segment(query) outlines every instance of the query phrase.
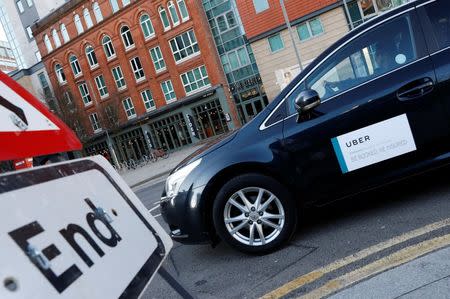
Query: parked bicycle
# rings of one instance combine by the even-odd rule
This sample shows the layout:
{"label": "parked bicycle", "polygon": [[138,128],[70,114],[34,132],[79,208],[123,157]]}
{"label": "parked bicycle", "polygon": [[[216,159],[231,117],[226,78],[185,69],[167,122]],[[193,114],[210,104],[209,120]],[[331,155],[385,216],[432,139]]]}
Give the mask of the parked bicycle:
{"label": "parked bicycle", "polygon": [[150,154],[150,158],[152,162],[156,162],[159,158],[163,159],[167,159],[169,157],[169,153],[163,149],[161,147],[160,149],[156,149],[152,150]]}

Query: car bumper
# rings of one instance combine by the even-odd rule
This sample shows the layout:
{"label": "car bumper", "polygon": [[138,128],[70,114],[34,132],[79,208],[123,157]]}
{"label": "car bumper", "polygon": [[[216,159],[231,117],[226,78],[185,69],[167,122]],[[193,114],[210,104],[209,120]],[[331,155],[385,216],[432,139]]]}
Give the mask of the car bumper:
{"label": "car bumper", "polygon": [[162,217],[169,226],[170,230],[170,235],[172,239],[178,242],[186,244],[195,244],[210,243],[211,241],[209,234],[209,230],[202,213],[203,204],[201,200],[203,188],[196,188],[185,192],[181,192],[176,196],[172,198],[164,197],[164,193],[160,205]]}

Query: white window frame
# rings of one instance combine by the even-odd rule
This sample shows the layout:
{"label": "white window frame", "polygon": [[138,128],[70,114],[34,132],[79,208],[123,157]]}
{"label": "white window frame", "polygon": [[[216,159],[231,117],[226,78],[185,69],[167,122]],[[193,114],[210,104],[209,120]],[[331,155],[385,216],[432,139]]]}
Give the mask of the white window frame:
{"label": "white window frame", "polygon": [[120,29],[120,33],[122,40],[124,46],[127,51],[134,48],[135,47],[135,43],[133,38],[132,35],[130,27],[127,25],[123,25]]}
{"label": "white window frame", "polygon": [[49,37],[48,34],[45,34],[44,37],[44,43],[46,47],[48,53],[51,53],[53,51],[53,47],[52,45]]}
{"label": "white window frame", "polygon": [[103,21],[103,16],[100,5],[99,6],[98,2],[94,2],[92,6],[92,9],[94,13],[95,18],[97,23],[99,23]]}
{"label": "white window frame", "polygon": [[99,93],[101,99],[105,99],[105,98],[109,97],[109,94],[104,77],[103,75],[98,75],[100,76],[95,77],[94,81],[95,81],[97,89]]}
{"label": "white window frame", "polygon": [[[139,19],[142,32],[145,39],[145,40],[149,40],[155,37],[155,31],[151,20],[150,15],[149,15],[145,13],[140,16],[140,19]],[[150,32],[152,32],[147,36],[145,35],[144,26]],[[144,17],[148,17],[149,18],[144,21],[143,20]]]}
{"label": "white window frame", "polygon": [[[159,73],[165,71],[167,66],[166,65],[162,52],[159,46],[155,46],[157,47],[154,47],[149,50],[150,54],[156,73]],[[156,60],[155,62],[155,57],[151,54],[155,52]],[[163,66],[160,65],[163,64]]]}
{"label": "white window frame", "polygon": [[99,120],[98,115],[97,113],[93,113],[89,115],[90,122],[94,133],[97,133],[102,131],[102,129],[100,125],[100,121]]}
{"label": "white window frame", "polygon": [[[174,27],[178,26],[181,22],[180,23],[180,18],[178,15],[178,13],[175,5],[172,0],[167,3],[167,9],[169,13],[171,22],[172,22],[173,26]],[[176,17],[176,21],[175,19]]]}
{"label": "white window frame", "polygon": [[[177,3],[178,9],[180,13],[182,22],[185,22],[190,19],[189,11],[187,7],[186,2],[185,0],[177,0]],[[183,16],[182,10],[180,6],[180,3],[184,3],[183,4],[186,10],[187,14],[187,16]]]}
{"label": "white window frame", "polygon": [[122,3],[123,7],[129,6],[128,5],[132,2],[130,0],[122,0]]}
{"label": "white window frame", "polygon": [[[116,57],[116,53],[111,37],[107,35],[106,35],[102,37],[102,46],[108,61],[109,61],[115,58]],[[108,39],[107,43],[106,41],[105,43],[105,39]],[[110,54],[112,55],[109,55]]]}
{"label": "white window frame", "polygon": [[[135,79],[135,80],[137,83],[142,81],[146,79],[145,73],[143,68],[142,63],[139,57],[137,56],[131,59],[130,58],[130,63]],[[137,63],[137,61],[138,61],[140,65],[140,69]],[[139,78],[137,77],[140,76]]]}
{"label": "white window frame", "polygon": [[84,28],[80,17],[77,13],[74,17],[74,21],[77,31],[78,35],[80,35],[80,34],[84,33]]}
{"label": "white window frame", "polygon": [[[113,68],[112,69],[112,74],[117,87],[118,91],[121,91],[127,88],[126,82],[124,77],[123,72],[120,66],[120,65]],[[118,76],[120,73],[120,77],[118,78],[116,78],[115,73],[115,69]],[[121,83],[123,80],[123,85],[121,86],[119,86],[119,82]],[[117,71],[118,69],[118,73]]]}
{"label": "white window frame", "polygon": [[[89,106],[93,104],[93,101],[89,91],[88,84],[87,86],[86,82],[83,82],[78,85],[78,86],[81,97],[85,107]],[[83,92],[84,90],[84,94],[83,96]]]}
{"label": "white window frame", "polygon": [[66,27],[65,24],[61,24],[60,27],[61,35],[62,33],[64,43],[66,43],[70,41],[70,37],[69,35]]}
{"label": "white window frame", "polygon": [[[176,94],[174,90],[172,81],[170,79],[162,82],[161,83],[161,89],[163,93],[165,100],[167,104],[171,103],[177,100]],[[168,92],[167,95],[164,91],[164,86],[168,87],[167,88]],[[170,98],[168,98],[173,92],[174,97]],[[170,90],[169,88],[170,85]]]}
{"label": "white window frame", "polygon": [[[55,72],[58,82],[60,85],[64,85],[67,84],[67,78],[64,72],[64,70],[61,64],[56,64],[55,67]],[[59,69],[58,67],[59,65]]]}
{"label": "white window frame", "polygon": [[[85,53],[91,70],[92,70],[98,67],[99,65],[98,59],[96,55],[94,47],[91,45],[87,45],[85,48]],[[88,51],[88,48],[92,49],[90,50],[92,51]]]}
{"label": "white window frame", "polygon": [[[193,29],[191,29],[180,34],[173,38],[173,39],[169,40],[169,44],[171,48],[176,64],[179,64],[201,54],[201,53],[195,33]],[[185,57],[178,60],[175,58],[175,54],[180,53],[184,50],[190,47],[193,48],[196,44],[198,48],[198,51],[191,54]],[[178,48],[178,44],[175,39],[180,36],[184,47],[182,49]],[[187,34],[190,42],[190,46],[187,46],[183,43],[185,43],[184,38],[181,37],[182,35]],[[191,36],[188,32],[192,32],[194,39],[195,37],[195,42],[193,42]],[[173,49],[172,41],[174,41],[174,45],[175,44],[177,49]]]}
{"label": "white window frame", "polygon": [[[78,59],[75,55],[71,55],[69,58],[69,63],[71,67],[74,77],[77,78],[81,76],[82,74],[81,66],[80,65]],[[72,61],[72,57],[76,58]]]}
{"label": "white window frame", "polygon": [[[156,109],[156,105],[154,100],[153,95],[149,89],[147,89],[140,92],[141,96],[142,99],[147,112],[152,111]],[[148,106],[150,107],[147,107]]]}
{"label": "white window frame", "polygon": [[24,7],[22,1],[23,0],[17,0],[16,2],[16,6],[18,7],[19,13],[22,13],[20,14],[24,13],[25,9],[24,11]]}
{"label": "white window frame", "polygon": [[93,21],[88,8],[87,7],[83,9],[83,15],[87,28],[88,29],[92,28],[94,25]]}
{"label": "white window frame", "polygon": [[[180,75],[180,78],[184,88],[187,96],[197,93],[210,87],[211,87],[211,84],[205,65],[201,65],[201,66],[195,68]],[[202,87],[198,87],[195,89],[192,88],[193,85],[197,85],[197,87],[200,81],[204,84]],[[200,78],[196,78],[195,72],[196,70],[198,71],[201,77]],[[195,81],[191,82],[189,76],[191,72],[193,77]],[[206,80],[210,81],[206,84],[202,81]],[[203,68],[206,74],[205,76],[202,71],[202,70]],[[190,87],[191,89],[189,92],[186,87]],[[184,78],[188,81],[186,84]]]}
{"label": "white window frame", "polygon": [[26,29],[27,34],[29,38],[29,39],[33,39],[34,37],[30,26],[27,26]]}
{"label": "white window frame", "polygon": [[119,5],[117,0],[109,0],[109,1],[113,14],[119,11],[120,9]]}
{"label": "white window frame", "polygon": [[[132,100],[131,97],[125,98],[122,102],[123,107],[128,119],[129,120],[135,118],[137,115],[136,110],[135,108]],[[126,104],[128,104],[128,108],[127,109]]]}
{"label": "white window frame", "polygon": [[27,3],[28,7],[32,7],[33,5],[33,1],[31,0],[27,0]]}
{"label": "white window frame", "polygon": [[[164,7],[160,6],[158,9],[158,11],[162,25],[163,25],[164,31],[167,31],[171,29],[170,21],[168,13]],[[167,19],[167,26],[164,25],[163,13],[164,13]]]}
{"label": "white window frame", "polygon": [[59,37],[59,35],[56,29],[52,29],[52,38],[56,48],[58,48],[62,45],[61,41]]}

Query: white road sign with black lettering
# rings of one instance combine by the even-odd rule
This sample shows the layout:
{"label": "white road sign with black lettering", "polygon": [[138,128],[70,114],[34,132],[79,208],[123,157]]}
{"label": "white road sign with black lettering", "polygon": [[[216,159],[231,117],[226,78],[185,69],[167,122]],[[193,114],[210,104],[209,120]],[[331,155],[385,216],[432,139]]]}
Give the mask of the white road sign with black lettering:
{"label": "white road sign with black lettering", "polygon": [[137,298],[145,288],[167,255],[172,245],[170,238],[106,160],[96,157],[0,176],[0,282],[0,298]]}

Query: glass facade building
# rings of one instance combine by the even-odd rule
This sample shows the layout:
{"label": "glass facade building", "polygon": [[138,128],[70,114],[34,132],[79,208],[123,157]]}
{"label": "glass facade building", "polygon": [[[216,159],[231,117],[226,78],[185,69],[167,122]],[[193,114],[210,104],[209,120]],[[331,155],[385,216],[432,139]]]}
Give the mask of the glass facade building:
{"label": "glass facade building", "polygon": [[236,0],[203,0],[203,4],[219,55],[221,59],[223,68],[226,74],[228,83],[236,105],[240,122],[244,124],[249,121],[263,109],[268,103],[268,99],[265,93],[257,65],[251,48],[245,34],[235,1]]}

